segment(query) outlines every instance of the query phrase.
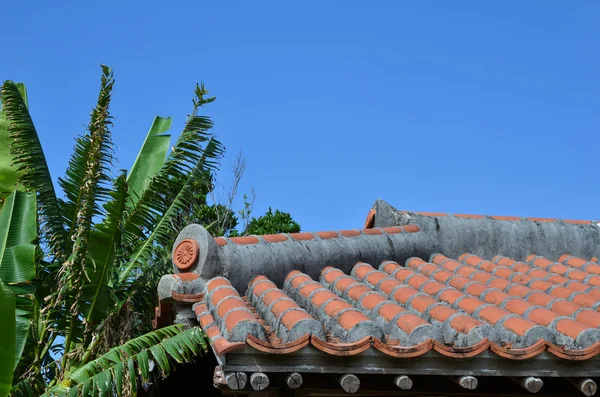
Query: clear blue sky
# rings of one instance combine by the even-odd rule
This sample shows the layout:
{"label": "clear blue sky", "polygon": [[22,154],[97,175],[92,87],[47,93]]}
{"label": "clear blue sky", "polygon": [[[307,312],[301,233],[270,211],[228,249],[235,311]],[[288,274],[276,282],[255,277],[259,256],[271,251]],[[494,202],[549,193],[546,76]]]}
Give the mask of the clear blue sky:
{"label": "clear blue sky", "polygon": [[[115,117],[114,139],[121,167],[130,167],[154,116],[174,116],[174,134],[178,133],[190,108],[194,84],[202,80],[218,100],[205,110],[215,120],[215,131],[228,148],[225,169],[241,148],[249,164],[240,190],[257,189],[256,213],[263,213],[269,205],[291,212],[306,231],[360,227],[375,198],[383,198],[402,210],[600,219],[598,172],[600,112],[600,1],[484,1],[296,2],[272,2],[134,1],[5,2],[2,6],[2,54],[0,78],[24,81],[28,86],[31,109],[55,179],[66,167],[74,136],[82,132],[98,92],[101,62],[113,66],[117,83],[112,112]],[[227,186],[230,177],[225,173],[220,181]]]}

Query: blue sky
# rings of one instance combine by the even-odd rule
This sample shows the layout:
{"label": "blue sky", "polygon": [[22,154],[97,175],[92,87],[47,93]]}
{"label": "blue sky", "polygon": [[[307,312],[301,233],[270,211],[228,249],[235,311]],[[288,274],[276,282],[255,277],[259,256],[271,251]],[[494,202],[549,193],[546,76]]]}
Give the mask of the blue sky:
{"label": "blue sky", "polygon": [[[218,100],[204,110],[215,120],[215,131],[228,148],[224,171],[241,148],[249,164],[240,191],[256,190],[256,214],[264,213],[269,205],[290,212],[307,231],[361,227],[374,200],[381,197],[402,210],[554,217],[569,219],[599,219],[598,144],[600,93],[600,2],[590,0],[577,2],[543,1],[294,2],[109,1],[101,2],[6,2],[2,6],[3,58],[0,62],[0,79],[23,81],[28,85],[30,106],[54,179],[64,173],[75,135],[82,133],[98,92],[101,62],[115,69],[116,87],[112,110],[115,119],[114,138],[121,167],[130,167],[154,116],[174,116],[173,133],[178,134],[191,105],[194,84],[202,80]],[[231,180],[226,171],[219,180],[227,187]]]}

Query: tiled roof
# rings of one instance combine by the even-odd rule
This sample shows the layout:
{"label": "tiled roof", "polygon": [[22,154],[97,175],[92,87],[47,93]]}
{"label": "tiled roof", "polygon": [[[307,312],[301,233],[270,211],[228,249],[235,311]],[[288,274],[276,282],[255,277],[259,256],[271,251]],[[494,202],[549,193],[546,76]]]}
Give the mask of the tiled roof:
{"label": "tiled roof", "polygon": [[[258,275],[249,284],[245,296],[241,296],[226,277],[216,277],[205,282],[203,300],[193,306],[200,325],[211,339],[215,351],[219,356],[247,345],[263,352],[279,354],[294,352],[310,344],[321,351],[334,355],[354,355],[371,348],[393,357],[416,357],[433,350],[442,355],[452,357],[472,357],[489,350],[507,359],[521,360],[533,357],[545,351],[563,359],[584,360],[600,354],[600,265],[595,262],[565,255],[556,262],[537,256],[530,256],[524,263],[500,256],[487,260],[471,254],[464,254],[455,260],[436,253],[427,261],[415,257],[408,259],[403,267],[390,260],[374,266],[359,261],[348,274],[334,267],[323,268],[318,281],[297,270],[290,272],[280,288],[267,277]],[[186,300],[184,294],[177,300]]]}
{"label": "tiled roof", "polygon": [[[156,327],[175,322],[201,327],[210,339],[216,360],[230,390],[243,390],[241,380],[249,372],[253,390],[262,390],[268,382],[268,373],[273,374],[274,388],[287,384],[281,375],[300,377],[307,373],[306,389],[322,389],[323,381],[313,375],[331,373],[345,392],[357,391],[358,375],[365,376],[367,390],[376,390],[386,377],[395,376],[394,385],[403,389],[396,380],[409,375],[447,377],[462,388],[473,389],[474,375],[495,380],[490,390],[512,392],[502,378],[510,377],[529,392],[538,392],[544,382],[538,377],[565,378],[587,396],[595,394],[595,384],[590,377],[599,376],[600,320],[600,223],[593,221],[573,221],[550,218],[529,218],[400,211],[378,199],[367,217],[364,229],[236,237],[213,237],[201,225],[190,224],[181,231],[173,246],[174,274],[163,276],[158,286],[159,298]],[[438,383],[435,377],[425,383]]]}

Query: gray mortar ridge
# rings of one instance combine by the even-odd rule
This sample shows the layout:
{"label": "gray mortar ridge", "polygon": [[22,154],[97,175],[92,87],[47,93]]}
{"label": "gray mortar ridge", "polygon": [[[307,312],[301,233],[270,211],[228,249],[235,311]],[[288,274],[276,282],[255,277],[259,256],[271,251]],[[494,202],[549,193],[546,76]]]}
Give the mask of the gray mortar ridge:
{"label": "gray mortar ridge", "polygon": [[[333,265],[347,273],[356,261],[379,263],[387,259],[402,263],[411,256],[426,258],[434,252],[441,252],[446,256],[455,258],[464,253],[469,252],[485,258],[501,255],[523,262],[530,253],[550,258],[557,258],[565,253],[586,258],[600,255],[600,229],[597,224],[584,225],[559,222],[538,222],[526,220],[514,221],[495,220],[488,217],[481,219],[458,218],[450,215],[441,217],[419,215],[415,213],[399,211],[384,201],[378,199],[373,206],[376,210],[375,227],[416,224],[421,228],[421,232],[413,233],[385,234],[380,236],[364,235],[357,237],[341,237],[330,239],[320,239],[317,235],[313,240],[295,241],[289,237],[286,242],[239,245],[230,242],[222,247],[217,246],[212,237],[201,226],[192,224],[183,229],[175,242],[174,247],[183,239],[192,238],[198,242],[200,249],[198,262],[190,269],[206,280],[219,275],[228,277],[236,289],[243,293],[249,280],[257,274],[263,274],[281,286],[285,277],[291,270],[301,270],[314,279],[325,266]],[[174,267],[175,274],[181,272]],[[161,295],[168,296],[168,290]]]}
{"label": "gray mortar ridge", "polygon": [[424,231],[430,233],[444,255],[456,258],[464,253],[469,252],[484,258],[491,258],[497,255],[507,256],[515,260],[524,260],[532,253],[549,258],[558,258],[566,253],[578,257],[586,258],[597,257],[600,252],[600,229],[596,222],[587,225],[566,223],[559,220],[552,222],[539,222],[527,220],[513,221],[495,220],[490,217],[479,219],[461,218],[449,215],[441,217],[420,215],[412,212],[399,211],[384,201],[378,199],[375,204],[375,227],[382,227],[398,225],[416,224]]}
{"label": "gray mortar ridge", "polygon": [[198,225],[190,225],[183,229],[173,246],[186,238],[194,238],[201,248],[198,263],[191,269],[204,280],[220,275],[225,275],[239,292],[244,293],[249,281],[257,274],[263,274],[278,285],[282,285],[286,275],[292,270],[301,270],[315,280],[325,266],[336,266],[347,274],[356,262],[380,263],[388,259],[402,264],[410,257],[428,258],[432,253],[441,252],[448,257],[457,257],[467,252],[486,258],[501,255],[523,261],[533,252],[544,257],[555,258],[567,253],[582,257],[600,256],[600,229],[597,224],[583,225],[560,222],[504,221],[489,218],[477,219],[460,218],[452,216],[436,217],[400,212],[379,199],[376,203],[375,227],[416,224],[422,230],[415,233],[403,233],[320,239],[316,234],[313,240],[296,241],[289,237],[287,241],[274,243],[260,242],[256,244],[239,245],[230,241],[225,246],[219,247],[205,229]]}

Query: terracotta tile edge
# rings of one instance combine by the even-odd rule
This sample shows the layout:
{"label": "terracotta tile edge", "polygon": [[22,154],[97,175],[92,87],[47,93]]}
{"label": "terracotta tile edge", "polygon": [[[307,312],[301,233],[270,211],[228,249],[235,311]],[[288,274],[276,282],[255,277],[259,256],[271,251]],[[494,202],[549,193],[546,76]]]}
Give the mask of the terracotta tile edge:
{"label": "terracotta tile edge", "polygon": [[433,349],[434,343],[432,339],[428,339],[425,341],[417,345],[408,347],[400,346],[393,346],[383,342],[377,339],[373,339],[373,347],[379,351],[387,355],[395,357],[404,358],[408,358],[417,357],[422,355],[428,352]]}
{"label": "terracotta tile edge", "polygon": [[507,348],[503,347],[498,344],[491,342],[490,345],[490,350],[502,357],[514,360],[523,360],[534,357],[542,353],[546,348],[546,342],[543,338],[534,344],[526,348]]}
{"label": "terracotta tile edge", "polygon": [[467,358],[476,356],[489,349],[490,343],[488,339],[484,338],[479,342],[474,345],[470,346],[462,347],[455,347],[447,346],[437,341],[434,341],[434,345],[433,347],[435,351],[445,356],[455,358]]}
{"label": "terracotta tile edge", "polygon": [[310,343],[310,339],[308,334],[305,338],[300,338],[301,342],[297,344],[295,340],[292,345],[289,344],[275,345],[269,343],[268,345],[251,335],[248,335],[247,344],[255,349],[265,353],[274,354],[287,354],[295,352],[305,347]]}
{"label": "terracotta tile edge", "polygon": [[556,356],[561,358],[575,361],[586,360],[595,356],[600,353],[600,342],[596,342],[596,343],[584,349],[578,350],[568,350],[548,342],[548,352]]}
{"label": "terracotta tile edge", "polygon": [[175,292],[172,292],[172,296],[173,300],[174,300],[182,302],[194,303],[202,301],[204,299],[204,295],[203,293],[193,294],[183,294]]}
{"label": "terracotta tile edge", "polygon": [[198,279],[198,275],[196,273],[192,272],[184,272],[182,273],[172,274],[172,276],[176,277],[185,282],[186,281],[192,281]]}
{"label": "terracotta tile edge", "polygon": [[223,356],[228,353],[232,352],[232,351],[240,349],[246,346],[246,342],[228,342],[225,338],[221,336],[221,338],[215,340],[210,342],[215,352],[219,356]]}
{"label": "terracotta tile edge", "polygon": [[373,228],[374,226],[374,222],[376,214],[376,210],[375,209],[371,209],[368,214],[366,218],[366,220],[364,226],[365,229]]}
{"label": "terracotta tile edge", "polygon": [[316,348],[328,354],[342,356],[349,356],[359,354],[365,351],[371,347],[371,338],[368,336],[356,342],[347,344],[346,343],[342,344],[343,343],[336,344],[324,341],[316,337],[312,336],[310,340],[311,344]]}

